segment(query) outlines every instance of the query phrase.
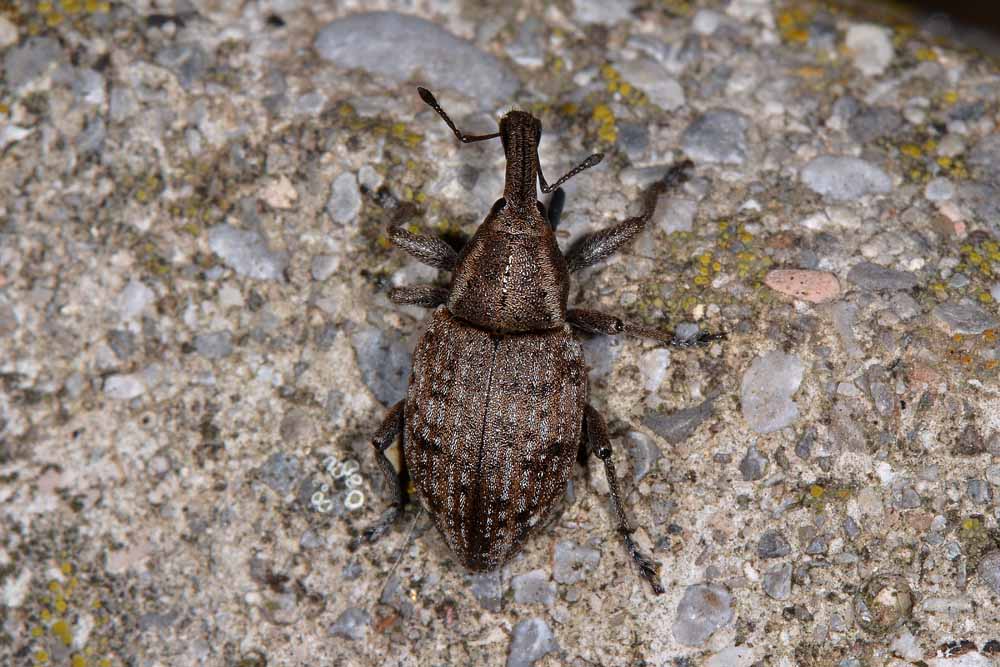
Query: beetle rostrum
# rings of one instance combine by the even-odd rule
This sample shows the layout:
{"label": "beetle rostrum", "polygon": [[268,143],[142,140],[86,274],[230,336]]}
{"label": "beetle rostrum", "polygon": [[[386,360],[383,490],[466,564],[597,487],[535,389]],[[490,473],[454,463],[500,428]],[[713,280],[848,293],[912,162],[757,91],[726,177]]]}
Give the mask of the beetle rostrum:
{"label": "beetle rostrum", "polygon": [[[567,308],[570,274],[598,263],[632,240],[651,218],[659,195],[683,182],[693,165],[688,161],[675,165],[645,192],[642,213],[585,238],[564,255],[554,237],[564,199],[561,183],[602,161],[602,154],[592,155],[553,184],[546,183],[537,157],[542,123],[526,111],[512,111],[503,116],[496,134],[468,135],[459,130],[427,89],[418,88],[419,94],[464,144],[500,137],[506,157],[505,192],[459,254],[441,239],[414,234],[396,225],[390,231],[391,241],[424,263],[452,272],[449,288],[422,285],[394,289],[391,301],[436,309],[415,350],[406,398],[392,406],[373,439],[377,460],[393,490],[393,504],[356,541],[374,542],[396,522],[408,501],[408,479],[452,552],[471,570],[493,570],[511,558],[556,505],[564,493],[575,462],[593,454],[602,461],[609,486],[616,528],[638,570],[657,593],[662,593],[657,564],[636,546],[618,487],[609,433],[603,416],[588,402],[587,370],[575,329],[595,334],[642,336],[675,346],[703,345],[724,336],[710,333],[683,340],[656,329],[635,325],[600,311]],[[401,469],[398,473],[385,454],[387,449],[402,435]],[[539,182],[543,193],[555,192],[548,209],[537,199]]]}

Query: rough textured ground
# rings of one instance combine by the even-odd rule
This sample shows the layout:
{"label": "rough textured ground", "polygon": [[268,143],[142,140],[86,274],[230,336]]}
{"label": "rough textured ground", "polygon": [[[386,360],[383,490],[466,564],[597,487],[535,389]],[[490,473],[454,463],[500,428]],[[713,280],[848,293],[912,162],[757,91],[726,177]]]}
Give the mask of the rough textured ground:
{"label": "rough textured ground", "polygon": [[[564,0],[491,10],[464,0],[316,3],[293,1],[132,2],[0,2],[0,663],[14,665],[654,665],[989,665],[998,660],[1000,577],[1000,70],[990,57],[937,40],[912,18],[882,24],[820,4],[740,0],[699,4]],[[425,515],[411,509],[398,528],[374,547],[351,553],[348,541],[386,505],[367,439],[405,386],[410,350],[426,313],[388,303],[389,287],[448,279],[388,247],[386,225],[400,220],[460,243],[501,193],[502,151],[496,142],[461,147],[414,93],[418,82],[429,86],[465,129],[485,132],[512,103],[530,109],[546,123],[541,159],[551,180],[595,149],[607,152],[605,162],[568,183],[563,242],[630,215],[642,188],[684,155],[696,162],[694,179],[659,202],[654,222],[626,254],[578,275],[570,299],[664,328],[729,332],[728,340],[701,350],[667,350],[642,340],[588,340],[593,400],[608,417],[639,541],[660,561],[667,594],[655,598],[635,574],[611,528],[602,472],[577,469],[563,515],[498,574],[471,576],[456,565]],[[373,8],[406,12],[352,16]]]}

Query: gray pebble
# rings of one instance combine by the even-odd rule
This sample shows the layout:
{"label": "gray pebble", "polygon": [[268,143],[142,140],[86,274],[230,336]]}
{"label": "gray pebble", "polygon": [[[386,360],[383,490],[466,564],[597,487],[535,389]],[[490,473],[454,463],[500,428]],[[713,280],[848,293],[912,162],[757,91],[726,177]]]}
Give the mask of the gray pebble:
{"label": "gray pebble", "polygon": [[52,38],[35,36],[27,39],[21,44],[7,51],[4,58],[4,70],[6,87],[14,91],[46,73],[52,65],[63,58],[63,53],[58,41]]}
{"label": "gray pebble", "polygon": [[615,362],[622,352],[622,343],[620,337],[602,336],[594,336],[583,341],[584,352],[589,365],[589,376],[592,381],[601,379],[609,375],[613,369]]}
{"label": "gray pebble", "polygon": [[769,433],[791,425],[799,416],[798,407],[791,398],[798,389],[802,381],[804,373],[804,367],[799,357],[775,350],[755,359],[744,373],[741,384],[741,411],[752,430],[758,433]]}
{"label": "gray pebble", "polygon": [[548,573],[541,569],[537,569],[514,577],[511,582],[515,601],[520,604],[541,604],[547,607],[551,607],[555,600],[556,592],[556,584],[550,580]]}
{"label": "gray pebble", "polygon": [[644,92],[650,101],[666,111],[673,111],[684,105],[686,100],[684,91],[680,83],[668,74],[665,68],[658,63],[648,58],[639,58],[635,60],[619,63],[618,68],[624,80]]}
{"label": "gray pebble", "polygon": [[949,278],[948,285],[953,288],[960,289],[966,287],[970,282],[969,278],[965,273],[956,272]]}
{"label": "gray pebble", "polygon": [[931,180],[926,185],[924,191],[925,197],[930,201],[937,202],[949,200],[954,197],[956,189],[953,183],[947,178],[940,177]]}
{"label": "gray pebble", "polygon": [[786,556],[791,553],[791,548],[787,539],[779,531],[768,531],[762,535],[758,542],[757,549],[757,553],[761,558],[768,559],[776,558]]}
{"label": "gray pebble", "polygon": [[652,219],[653,223],[660,229],[667,233],[690,231],[692,230],[698,206],[697,202],[693,199],[685,197],[661,197],[658,201]]}
{"label": "gray pebble", "polygon": [[897,110],[887,107],[873,107],[860,111],[851,118],[848,127],[851,137],[860,143],[868,143],[892,134],[902,125],[903,119]]}
{"label": "gray pebble", "polygon": [[893,310],[902,320],[908,320],[920,314],[921,310],[918,302],[913,297],[906,293],[898,293],[893,295],[891,302]]}
{"label": "gray pebble", "polygon": [[976,304],[967,302],[963,303],[948,302],[935,307],[932,312],[933,316],[940,321],[951,334],[980,334],[989,329],[997,328],[1000,324],[991,314]]}
{"label": "gray pebble", "polygon": [[520,622],[513,628],[506,667],[531,667],[538,660],[549,653],[556,651],[559,647],[552,630],[543,618],[532,618]]}
{"label": "gray pebble", "polygon": [[226,224],[219,224],[209,230],[208,238],[210,247],[223,261],[240,275],[259,280],[278,280],[282,278],[287,262],[287,256],[283,253],[270,250],[264,238],[256,231],[238,229]]}
{"label": "gray pebble", "polygon": [[811,540],[804,550],[806,554],[813,555],[822,555],[827,553],[829,547],[827,535],[819,535]]}
{"label": "gray pebble", "polygon": [[661,451],[652,439],[637,431],[631,431],[624,437],[624,444],[630,455],[633,469],[633,480],[637,483],[643,479],[656,464],[661,456]]}
{"label": "gray pebble", "polygon": [[572,584],[581,581],[587,573],[596,568],[601,558],[601,553],[597,549],[585,545],[581,545],[569,540],[558,542],[554,550],[553,563],[553,578],[558,582],[564,584]]}
{"label": "gray pebble", "polygon": [[544,27],[535,17],[530,16],[520,24],[517,36],[514,41],[507,48],[507,53],[510,58],[519,65],[530,68],[540,68],[544,63],[543,36],[542,32]]}
{"label": "gray pebble", "polygon": [[332,22],[320,31],[315,42],[315,48],[321,57],[344,69],[358,68],[402,82],[418,78],[436,92],[446,89],[457,91],[489,108],[509,102],[519,85],[516,77],[501,61],[467,41],[459,38],[432,22],[414,16],[390,12],[369,12],[349,15]]}
{"label": "gray pebble", "polygon": [[767,457],[759,453],[755,443],[751,443],[748,448],[746,453],[740,462],[739,467],[743,481],[755,481],[763,478],[767,469],[769,463]]}
{"label": "gray pebble", "polygon": [[983,138],[969,151],[968,164],[982,171],[984,176],[996,184],[1000,184],[1000,133],[994,133]]}
{"label": "gray pebble", "polygon": [[336,621],[329,627],[329,633],[336,637],[357,641],[364,640],[367,634],[371,618],[368,612],[363,609],[354,607],[350,607],[340,614]]}
{"label": "gray pebble", "polygon": [[155,59],[158,64],[172,71],[177,76],[179,81],[184,88],[189,88],[205,74],[212,62],[211,56],[199,44],[192,42],[172,44],[162,49],[156,54]]}
{"label": "gray pebble", "polygon": [[786,600],[791,596],[792,578],[792,565],[789,563],[784,563],[764,573],[762,580],[762,585],[763,589],[768,596],[777,600]]}
{"label": "gray pebble", "polygon": [[682,409],[668,414],[653,412],[646,413],[642,420],[643,425],[658,434],[670,443],[675,444],[682,442],[692,435],[702,423],[712,415],[713,409],[713,399],[709,398],[697,406]]}
{"label": "gray pebble", "polygon": [[1000,551],[992,551],[983,556],[977,568],[977,572],[980,577],[995,594],[1000,595]]}
{"label": "gray pebble", "polygon": [[693,341],[701,332],[699,327],[696,323],[684,321],[677,324],[674,331],[674,336],[679,340],[683,342]]}
{"label": "gray pebble", "polygon": [[386,405],[393,404],[405,395],[411,358],[408,346],[396,335],[390,335],[380,329],[368,325],[352,333],[351,340],[363,379],[378,401]]}
{"label": "gray pebble", "polygon": [[967,481],[967,494],[970,500],[978,504],[986,504],[990,502],[992,495],[989,483],[984,480],[976,479],[971,479]]}
{"label": "gray pebble", "polygon": [[334,221],[344,225],[353,222],[360,211],[362,202],[356,176],[351,172],[344,172],[333,181],[330,197],[326,205],[326,211]]}
{"label": "gray pebble", "polygon": [[899,271],[865,261],[854,265],[848,273],[847,277],[848,281],[865,289],[874,290],[908,290],[918,286],[918,280],[915,274],[907,271]]}
{"label": "gray pebble", "polygon": [[194,346],[196,351],[201,355],[209,359],[220,359],[229,356],[233,349],[231,332],[224,330],[215,332],[197,335],[194,339]]}
{"label": "gray pebble", "polygon": [[490,572],[469,574],[469,589],[482,607],[490,611],[496,612],[501,609],[504,589],[502,574],[500,570]]}
{"label": "gray pebble", "polygon": [[849,516],[844,519],[843,528],[849,538],[854,539],[860,535],[860,527],[852,517]]}
{"label": "gray pebble", "polygon": [[130,400],[142,395],[146,390],[145,382],[143,378],[140,374],[135,373],[131,374],[120,374],[110,376],[105,380],[103,388],[106,395],[110,398],[116,400]]}
{"label": "gray pebble", "polygon": [[734,617],[732,596],[722,585],[702,583],[692,585],[687,588],[678,606],[676,619],[672,628],[675,640],[684,646],[695,647],[703,646],[714,632],[730,623]]}
{"label": "gray pebble", "polygon": [[127,361],[135,351],[135,335],[131,332],[127,330],[112,330],[108,335],[108,343],[118,359],[122,361]]}
{"label": "gray pebble", "polygon": [[288,455],[283,452],[274,452],[260,468],[260,479],[276,493],[283,496],[287,494],[292,490],[300,476],[300,462],[296,457]]}
{"label": "gray pebble", "polygon": [[635,5],[635,0],[622,0],[610,3],[602,0],[573,0],[574,18],[586,24],[598,24],[611,25],[623,21],[627,21],[632,19],[631,11]]}
{"label": "gray pebble", "polygon": [[892,189],[891,177],[881,169],[857,157],[826,155],[815,158],[804,167],[801,173],[802,182],[815,192],[827,198],[837,201],[854,200],[865,195],[887,193]]}
{"label": "gray pebble", "polygon": [[314,257],[311,262],[311,275],[315,281],[322,282],[328,279],[339,268],[339,255],[322,254]]}
{"label": "gray pebble", "polygon": [[624,122],[617,125],[618,133],[618,145],[623,149],[632,163],[636,163],[642,160],[649,146],[649,126],[645,123],[636,123]]}
{"label": "gray pebble", "polygon": [[684,132],[681,139],[683,151],[696,162],[731,164],[740,165],[746,160],[748,151],[746,134],[749,124],[747,117],[735,111],[727,109],[716,109],[705,113],[692,122]]}

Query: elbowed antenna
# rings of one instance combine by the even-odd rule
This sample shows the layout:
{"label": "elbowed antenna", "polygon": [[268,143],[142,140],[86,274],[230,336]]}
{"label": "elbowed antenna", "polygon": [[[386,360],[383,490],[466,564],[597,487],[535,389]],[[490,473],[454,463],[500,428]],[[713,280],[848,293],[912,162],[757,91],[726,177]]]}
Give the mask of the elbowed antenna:
{"label": "elbowed antenna", "polygon": [[600,163],[604,157],[603,153],[596,153],[591,155],[580,164],[571,170],[551,185],[547,184],[542,172],[539,159],[536,152],[535,161],[536,159],[537,170],[542,192],[548,194],[555,190],[571,178],[579,173]]}
{"label": "elbowed antenna", "polygon": [[418,87],[417,90],[422,100],[434,110],[435,110],[462,143],[471,143],[500,137],[500,132],[484,135],[467,135],[457,128],[446,112],[442,109],[432,93],[424,87]]}

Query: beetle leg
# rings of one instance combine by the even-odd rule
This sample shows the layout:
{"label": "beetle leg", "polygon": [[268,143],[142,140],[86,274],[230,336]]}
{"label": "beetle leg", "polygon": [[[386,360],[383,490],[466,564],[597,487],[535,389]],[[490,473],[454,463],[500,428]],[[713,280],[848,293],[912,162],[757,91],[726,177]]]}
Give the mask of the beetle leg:
{"label": "beetle leg", "polygon": [[405,484],[405,473],[401,470],[398,474],[384,452],[394,443],[403,431],[404,425],[404,401],[400,401],[390,409],[378,430],[372,439],[372,445],[376,452],[376,459],[387,482],[393,488],[393,503],[374,524],[363,530],[361,536],[354,540],[355,546],[362,541],[370,543],[377,541],[401,515],[407,500]]}
{"label": "beetle leg", "polygon": [[612,449],[605,420],[595,408],[588,404],[585,409],[584,423],[591,452],[603,461],[613,507],[617,521],[617,530],[622,537],[627,550],[639,569],[642,577],[648,581],[656,594],[662,594],[664,590],[658,578],[659,564],[642,552],[631,538],[631,534],[634,530],[625,512],[617,480],[616,472],[612,457]]}
{"label": "beetle leg", "polygon": [[452,270],[457,262],[458,256],[454,249],[444,241],[435,237],[413,234],[401,226],[397,225],[389,228],[389,238],[392,243],[401,248],[422,262],[439,269]]}
{"label": "beetle leg", "polygon": [[390,299],[393,303],[401,305],[414,305],[427,308],[434,308],[446,302],[450,291],[446,288],[429,285],[415,285],[417,286],[402,287],[393,289],[390,294]]}
{"label": "beetle leg", "polygon": [[566,255],[567,268],[571,273],[593,265],[605,259],[616,252],[621,247],[630,241],[643,229],[655,211],[658,199],[665,192],[674,188],[687,180],[689,171],[694,166],[689,159],[672,166],[664,177],[647,189],[643,196],[643,209],[641,214],[583,238],[572,247]]}
{"label": "beetle leg", "polygon": [[554,231],[559,225],[565,201],[565,191],[561,188],[557,188],[550,199],[547,211],[547,220]]}
{"label": "beetle leg", "polygon": [[702,346],[714,341],[727,338],[725,333],[711,333],[703,332],[692,338],[680,338],[671,333],[627,322],[615,316],[589,309],[571,309],[566,312],[566,317],[569,324],[587,332],[611,335],[624,334],[653,339],[671,346],[684,348]]}

